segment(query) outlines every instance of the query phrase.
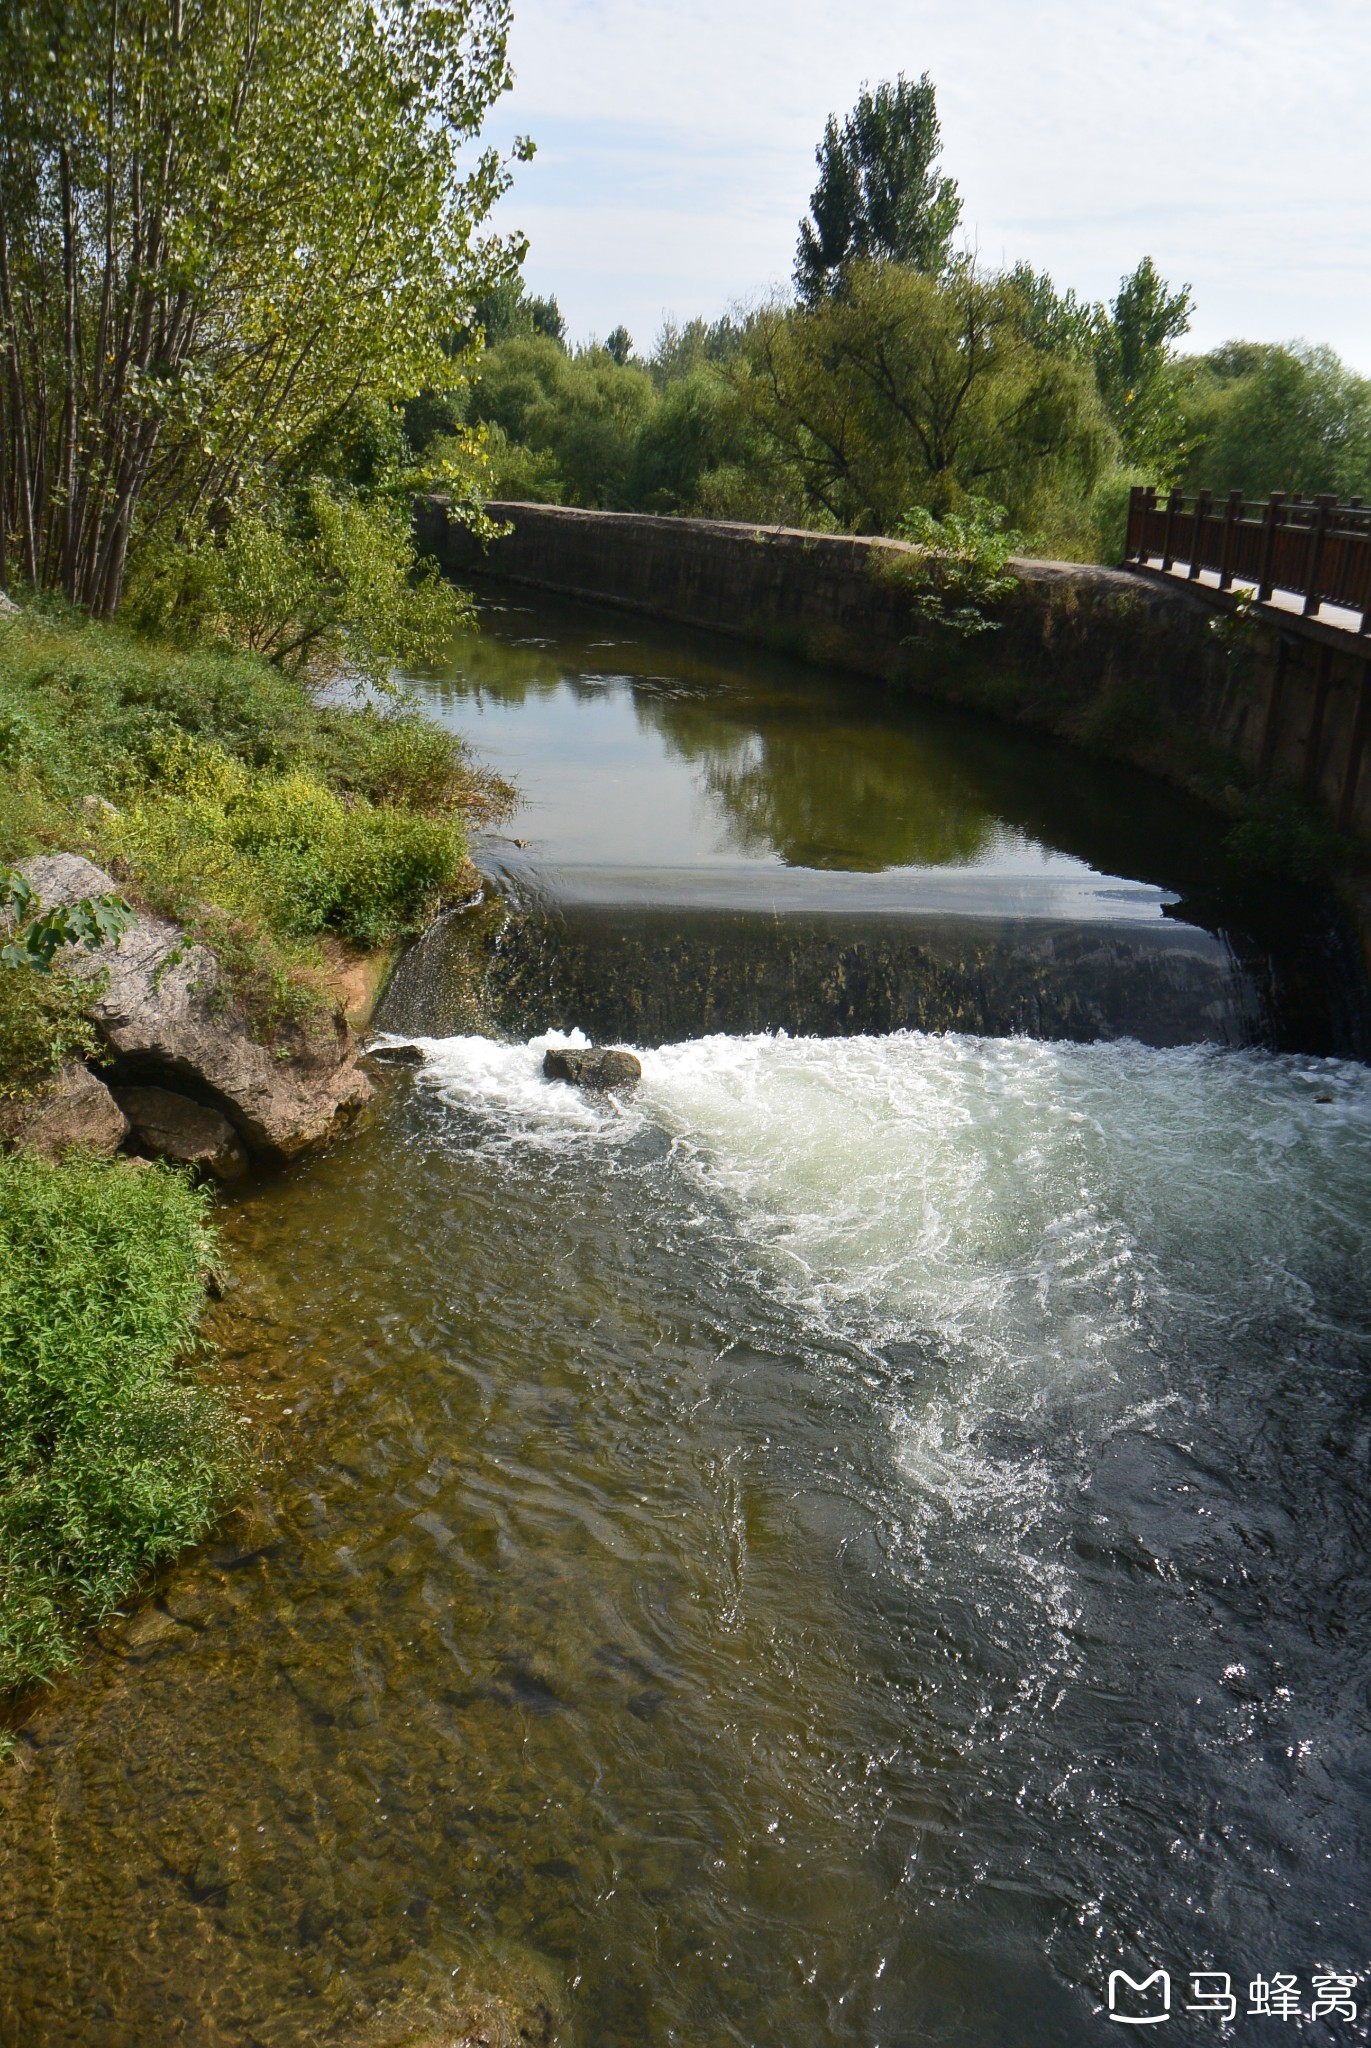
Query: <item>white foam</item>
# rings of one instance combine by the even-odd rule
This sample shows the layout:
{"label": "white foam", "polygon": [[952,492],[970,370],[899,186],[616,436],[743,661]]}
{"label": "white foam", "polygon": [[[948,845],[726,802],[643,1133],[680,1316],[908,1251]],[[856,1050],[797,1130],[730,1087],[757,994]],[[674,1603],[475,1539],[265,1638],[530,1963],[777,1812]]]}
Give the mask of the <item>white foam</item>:
{"label": "white foam", "polygon": [[419,1076],[422,1085],[453,1106],[477,1114],[492,1140],[558,1150],[593,1139],[618,1140],[642,1124],[631,1095],[593,1094],[543,1075],[543,1056],[552,1047],[587,1047],[590,1042],[582,1032],[551,1031],[520,1045],[474,1035],[406,1040],[421,1049],[426,1059]]}
{"label": "white foam", "polygon": [[1192,1048],[1157,1050],[1130,1043],[1084,1045],[911,1033],[839,1039],[716,1036],[642,1051],[643,1083],[619,1096],[592,1096],[542,1075],[547,1048],[588,1043],[582,1033],[548,1032],[520,1046],[475,1036],[416,1040],[425,1055],[422,1084],[479,1119],[492,1139],[563,1147],[620,1141],[652,1122],[672,1137],[678,1162],[768,1261],[779,1285],[811,1313],[878,1344],[933,1336],[945,1354],[1040,1356],[1044,1385],[1107,1373],[1116,1338],[1137,1333],[1163,1246],[1195,1266],[1198,1284],[1217,1298],[1256,1262],[1278,1271],[1293,1241],[1339,1228],[1358,1235],[1371,1219],[1371,1070],[1349,1063]]}
{"label": "white foam", "polygon": [[955,1569],[982,1616],[998,1617],[1021,1662],[1012,1707],[1032,1712],[1073,1669],[1076,1598],[1065,1507],[1115,1433],[1162,1429],[1176,1402],[1172,1352],[1228,1342],[1245,1317],[1315,1309],[1305,1275],[1327,1257],[1356,1272],[1371,1258],[1371,1070],[1345,1063],[1124,1044],[1074,1045],[905,1033],[877,1038],[714,1037],[642,1051],[642,1086],[615,1103],[542,1079],[544,1049],[585,1039],[550,1034],[518,1047],[472,1038],[425,1041],[427,1085],[481,1118],[494,1141],[573,1147],[615,1145],[653,1123],[670,1137],[676,1164],[773,1290],[814,1329],[864,1348],[873,1361],[873,1422],[888,1432],[887,1481],[877,1489],[891,1563],[902,1572]]}

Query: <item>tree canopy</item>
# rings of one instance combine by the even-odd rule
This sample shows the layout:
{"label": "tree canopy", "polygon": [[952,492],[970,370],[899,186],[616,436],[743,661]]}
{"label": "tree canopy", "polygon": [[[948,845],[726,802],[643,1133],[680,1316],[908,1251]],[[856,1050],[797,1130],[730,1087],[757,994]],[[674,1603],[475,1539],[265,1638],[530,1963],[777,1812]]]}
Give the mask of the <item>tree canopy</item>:
{"label": "tree canopy", "polygon": [[767,430],[799,475],[809,506],[844,527],[891,532],[911,504],[947,511],[973,495],[1001,503],[1020,523],[1033,524],[1050,487],[1088,494],[1110,454],[1112,439],[1087,368],[1035,347],[1025,301],[1007,279],[983,276],[964,263],[940,281],[903,265],[867,263],[852,267],[844,291],[808,309],[775,312],[757,322],[751,341],[749,394]]}
{"label": "tree canopy", "polygon": [[518,238],[480,238],[479,229],[509,175],[495,151],[471,148],[487,109],[507,84],[508,0],[446,0],[432,6],[347,0],[62,0],[10,0],[0,52],[0,582],[11,569],[105,615],[118,604],[134,527],[217,515],[293,454],[330,417],[367,394],[394,401],[442,381],[443,340],[523,253]]}
{"label": "tree canopy", "polygon": [[1276,490],[1305,495],[1335,491],[1340,497],[1371,496],[1371,381],[1354,373],[1328,347],[1232,343],[1198,360],[1187,395],[1187,423],[1193,447],[1186,481],[1222,492],[1240,488],[1250,496],[1264,497]]}
{"label": "tree canopy", "polygon": [[943,270],[962,210],[955,181],[939,174],[940,131],[934,86],[926,73],[914,84],[902,76],[861,91],[856,105],[841,123],[831,115],[816,154],[820,175],[811,197],[809,218],[801,222],[795,269],[795,284],[802,300],[811,305],[838,285],[853,262],[883,259],[907,264],[932,275]]}
{"label": "tree canopy", "polygon": [[1188,450],[1184,397],[1191,371],[1174,346],[1189,327],[1192,307],[1188,285],[1174,290],[1160,275],[1150,255],[1122,280],[1114,300],[1108,305],[1079,298],[1073,290],[1059,291],[1050,277],[1021,262],[1008,275],[1028,310],[1029,331],[1036,345],[1050,353],[1089,363],[1111,420],[1118,432],[1123,460],[1158,482],[1174,482]]}

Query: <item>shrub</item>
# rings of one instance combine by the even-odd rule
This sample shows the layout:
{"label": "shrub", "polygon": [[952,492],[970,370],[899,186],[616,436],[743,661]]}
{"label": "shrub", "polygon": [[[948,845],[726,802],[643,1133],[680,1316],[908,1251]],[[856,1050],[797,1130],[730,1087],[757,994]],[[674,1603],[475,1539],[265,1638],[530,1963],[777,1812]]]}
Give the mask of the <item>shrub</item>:
{"label": "shrub", "polygon": [[283,502],[234,514],[222,538],[199,532],[147,548],[131,579],[126,612],[135,623],[188,642],[224,639],[261,654],[290,674],[328,674],[343,665],[384,690],[397,663],[428,663],[440,659],[458,628],[472,617],[469,602],[428,563],[416,560],[409,509],[313,483]]}
{"label": "shrub", "polygon": [[70,1058],[96,1059],[101,1048],[84,1010],[90,999],[90,989],[62,972],[44,973],[31,966],[0,965],[0,1099],[18,1099],[32,1094]]}
{"label": "shrub", "polygon": [[420,928],[437,897],[458,879],[465,856],[465,841],[457,824],[397,808],[378,807],[358,797],[347,803],[318,776],[300,768],[277,774],[252,771],[223,751],[181,736],[164,749],[160,784],[154,794],[130,805],[103,828],[123,859],[142,872],[163,904],[186,922],[196,922],[195,902],[208,894],[218,906],[285,938],[302,938],[326,931],[366,947]]}
{"label": "shrub", "polygon": [[332,785],[376,804],[413,809],[429,817],[445,817],[459,811],[487,818],[500,814],[513,803],[513,791],[496,777],[474,768],[466,745],[455,734],[403,706],[386,716],[367,708],[326,725],[321,744],[321,759]]}
{"label": "shrub", "polygon": [[998,622],[987,616],[986,607],[1010,593],[1017,579],[1004,573],[1011,555],[1027,551],[1027,537],[1006,528],[1006,511],[975,498],[961,511],[946,511],[940,519],[925,508],[913,507],[901,520],[897,536],[924,551],[917,558],[897,558],[883,567],[911,589],[910,611],[922,622],[967,637],[995,629]]}
{"label": "shrub", "polygon": [[1324,883],[1338,862],[1339,844],[1333,825],[1302,799],[1290,794],[1266,793],[1257,801],[1250,814],[1229,830],[1224,839],[1224,850],[1238,867],[1297,886]]}
{"label": "shrub", "polygon": [[57,1165],[18,1155],[0,1159],[0,1690],[48,1678],[72,1660],[79,1630],[106,1617],[146,1574],[204,1533],[232,1498],[245,1470],[245,1442],[220,1396],[192,1369],[196,1325],[202,1299],[202,1273],[214,1250],[206,1222],[207,1197],[171,1169],[75,1159]]}

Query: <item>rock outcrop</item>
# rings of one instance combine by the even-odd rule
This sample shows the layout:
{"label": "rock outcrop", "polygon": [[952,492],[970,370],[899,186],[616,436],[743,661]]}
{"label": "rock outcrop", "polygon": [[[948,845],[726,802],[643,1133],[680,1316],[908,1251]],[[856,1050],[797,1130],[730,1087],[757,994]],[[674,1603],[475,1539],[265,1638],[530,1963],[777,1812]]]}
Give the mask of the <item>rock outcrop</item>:
{"label": "rock outcrop", "polygon": [[39,1093],[20,1101],[0,1103],[0,1143],[54,1159],[76,1149],[108,1157],[117,1151],[129,1135],[129,1122],[109,1088],[81,1062],[68,1062]]}
{"label": "rock outcrop", "polygon": [[591,1091],[602,1092],[633,1084],[641,1079],[641,1063],[634,1054],[619,1048],[579,1048],[562,1047],[547,1049],[542,1069],[547,1078],[569,1082]]}
{"label": "rock outcrop", "polygon": [[154,1086],[116,1087],[114,1097],[132,1130],[139,1147],[148,1153],[209,1172],[222,1181],[236,1178],[247,1170],[250,1157],[232,1124],[218,1111],[181,1094]]}
{"label": "rock outcrop", "polygon": [[[169,922],[141,913],[119,939],[92,952],[69,951],[64,961],[71,972],[93,985],[89,1013],[112,1055],[119,1084],[187,1085],[197,1099],[217,1105],[252,1153],[275,1159],[292,1158],[329,1134],[338,1123],[352,1115],[371,1092],[345,1027],[290,1050],[288,1058],[257,1040],[227,994],[217,957]],[[119,891],[118,883],[88,860],[67,853],[30,859],[22,870],[46,907]]]}

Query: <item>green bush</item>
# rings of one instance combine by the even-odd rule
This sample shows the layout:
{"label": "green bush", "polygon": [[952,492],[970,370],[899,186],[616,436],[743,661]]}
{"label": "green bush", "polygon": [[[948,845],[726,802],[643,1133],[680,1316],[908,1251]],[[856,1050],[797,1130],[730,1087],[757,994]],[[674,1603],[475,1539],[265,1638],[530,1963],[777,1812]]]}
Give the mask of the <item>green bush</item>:
{"label": "green bush", "polygon": [[164,749],[158,786],[102,824],[103,834],[125,864],[144,874],[159,899],[185,921],[194,922],[194,901],[207,895],[222,911],[260,924],[277,937],[296,940],[326,931],[366,947],[418,929],[463,868],[466,841],[456,822],[338,795],[316,774],[300,768],[281,773],[255,772],[221,750],[181,736]]}
{"label": "green bush", "polygon": [[17,1099],[33,1094],[70,1058],[98,1058],[99,1043],[84,1011],[90,999],[90,988],[62,972],[44,973],[29,965],[0,966],[0,1099]]}
{"label": "green bush", "polygon": [[1332,823],[1302,799],[1290,794],[1266,793],[1257,801],[1249,815],[1229,830],[1223,841],[1225,852],[1238,867],[1296,885],[1324,882],[1336,866],[1340,848]]}
{"label": "green bush", "polygon": [[193,1356],[205,1266],[213,1255],[205,1195],[171,1169],[75,1159],[58,1165],[18,1155],[0,1158],[0,1690],[48,1678],[73,1659],[80,1629],[105,1618],[145,1575],[205,1533],[233,1497],[245,1470],[246,1444],[220,1396],[194,1371]]}
{"label": "green bush", "polygon": [[377,804],[413,809],[429,817],[444,817],[459,813],[480,816],[498,815],[511,803],[512,793],[506,785],[474,771],[465,744],[454,734],[412,710],[401,707],[381,715],[368,707],[324,728],[318,753],[319,767],[334,788]]}
{"label": "green bush", "polygon": [[131,575],[125,615],[135,624],[190,644],[226,640],[265,656],[289,674],[329,674],[343,666],[383,689],[397,663],[426,663],[440,659],[457,629],[471,619],[470,603],[428,563],[416,560],[409,505],[362,497],[316,481],[265,509],[237,512],[222,536],[200,531],[145,548]]}
{"label": "green bush", "polygon": [[998,622],[987,614],[987,608],[1009,594],[1018,579],[1004,571],[1013,554],[1027,552],[1027,537],[1008,528],[1004,509],[973,498],[959,511],[947,511],[939,518],[922,506],[911,507],[898,524],[898,537],[923,551],[918,556],[896,556],[878,562],[882,571],[909,587],[911,613],[923,623],[967,638],[997,628]]}

